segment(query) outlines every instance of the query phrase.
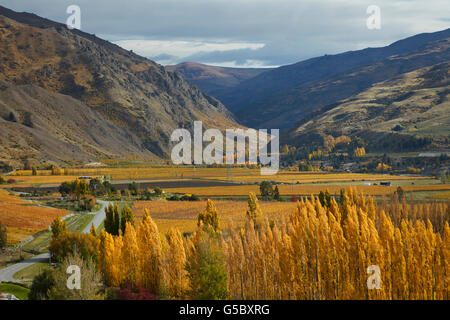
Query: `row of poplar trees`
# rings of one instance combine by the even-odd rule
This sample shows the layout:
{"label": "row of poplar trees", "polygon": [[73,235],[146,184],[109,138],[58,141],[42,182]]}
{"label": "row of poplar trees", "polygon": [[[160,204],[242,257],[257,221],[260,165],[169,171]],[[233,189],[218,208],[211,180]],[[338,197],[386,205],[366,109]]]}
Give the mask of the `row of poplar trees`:
{"label": "row of poplar trees", "polygon": [[[333,198],[325,202],[313,197],[299,201],[296,210],[277,221],[267,219],[258,204],[258,200],[254,194],[249,194],[247,220],[243,226],[235,226],[231,221],[226,228],[221,229],[219,215],[212,201],[208,200],[206,210],[198,216],[198,229],[194,234],[184,236],[174,228],[162,236],[147,210],[137,228],[126,220],[123,234],[115,235],[105,232],[101,232],[98,256],[98,264],[107,286],[117,287],[126,284],[144,287],[159,295],[173,298],[228,299],[449,299],[450,261],[450,236],[449,219],[450,207],[448,203],[412,205],[405,204],[377,207],[373,199],[357,194],[352,188],[342,193],[338,202]],[[380,280],[377,286],[368,288],[369,266],[378,267]],[[417,207],[426,213],[417,213]]]}

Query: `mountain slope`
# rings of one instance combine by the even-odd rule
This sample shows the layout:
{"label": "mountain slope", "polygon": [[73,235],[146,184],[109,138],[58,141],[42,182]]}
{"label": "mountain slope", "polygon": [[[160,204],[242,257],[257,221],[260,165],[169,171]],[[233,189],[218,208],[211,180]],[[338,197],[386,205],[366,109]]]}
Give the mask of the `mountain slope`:
{"label": "mountain slope", "polygon": [[223,91],[229,88],[237,86],[242,82],[265,72],[273,70],[269,68],[235,68],[211,66],[192,62],[185,62],[180,64],[172,66],[166,66],[166,69],[170,71],[175,71],[181,74],[186,81],[197,86],[201,91],[220,99]]}
{"label": "mountain slope", "polygon": [[66,26],[44,19],[32,14],[19,13],[0,7],[0,78],[14,85],[33,84],[53,92],[68,95],[84,103],[115,125],[135,136],[142,142],[142,148],[161,157],[168,157],[170,135],[173,130],[180,127],[190,128],[195,120],[203,120],[205,127],[221,128],[237,126],[234,119],[225,107],[218,100],[205,95],[182,79],[177,73],[167,72],[162,66],[108,42],[77,30],[68,30]]}
{"label": "mountain slope", "polygon": [[398,55],[403,55],[418,49],[431,42],[441,40],[450,37],[450,29],[438,32],[421,34],[398,41],[388,46],[380,48],[368,48],[363,50],[351,51],[334,55],[327,55],[306,60],[291,65],[283,66],[255,77],[243,82],[236,87],[228,90],[221,95],[220,99],[231,112],[238,113],[252,112],[250,107],[263,103],[265,99],[270,99],[271,96],[307,83],[317,81],[323,80],[332,76],[347,72],[353,69],[363,67],[383,60],[391,56]]}
{"label": "mountain slope", "polygon": [[327,79],[306,83],[295,88],[275,94],[257,103],[250,105],[244,110],[240,111],[236,115],[244,124],[255,127],[289,129],[311,113],[332,107],[340,101],[365,90],[375,83],[387,80],[404,73],[450,60],[450,38],[431,42],[423,47],[404,55],[396,55],[370,65],[332,76]]}
{"label": "mountain slope", "polygon": [[33,159],[43,161],[65,162],[70,160],[73,164],[78,161],[87,162],[96,159],[119,157],[131,159],[129,155],[144,159],[151,159],[155,158],[149,151],[141,147],[142,141],[127,131],[116,126],[104,118],[98,113],[79,101],[69,96],[54,93],[34,85],[26,85],[14,86],[0,79],[0,161],[17,163],[21,160]]}
{"label": "mountain slope", "polygon": [[[422,68],[376,84],[360,93],[342,101],[332,108],[304,121],[300,126],[290,132],[290,140],[292,144],[303,145],[307,137],[331,135],[335,137],[343,135],[352,137],[359,136],[369,143],[371,150],[393,147],[398,151],[409,147],[414,148],[414,139],[401,139],[409,136],[418,139],[427,138],[448,145],[448,141],[450,129],[450,61],[429,67]],[[406,145],[398,145],[397,146],[399,140]]]}

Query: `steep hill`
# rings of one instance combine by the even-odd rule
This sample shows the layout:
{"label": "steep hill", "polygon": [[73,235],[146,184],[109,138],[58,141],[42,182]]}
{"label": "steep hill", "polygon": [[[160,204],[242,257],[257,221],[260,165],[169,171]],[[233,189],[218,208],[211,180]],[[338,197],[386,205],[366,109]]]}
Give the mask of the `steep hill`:
{"label": "steep hill", "polygon": [[24,85],[14,86],[0,79],[0,162],[18,164],[28,159],[34,159],[38,161],[69,162],[88,162],[94,159],[101,159],[119,157],[132,160],[131,155],[137,158],[146,159],[155,159],[151,152],[142,147],[142,141],[126,130],[118,127],[106,119],[96,111],[70,96],[54,93],[34,85]]}
{"label": "steep hill", "polygon": [[[167,157],[170,135],[173,130],[180,127],[190,128],[195,120],[202,120],[206,127],[224,128],[236,126],[234,119],[225,107],[217,100],[204,94],[186,82],[179,74],[165,71],[164,67],[92,35],[76,30],[70,30],[64,25],[26,13],[18,13],[0,6],[0,78],[13,85],[35,85],[54,93],[69,95],[85,104],[108,121],[126,132],[130,137],[135,136],[143,144],[138,148],[161,157]],[[61,120],[68,126],[74,125],[62,116]]]}
{"label": "steep hill", "polygon": [[[328,110],[323,110],[309,119],[304,119],[303,123],[289,134],[291,143],[298,145],[304,145],[305,140],[311,141],[311,137],[317,137],[329,135],[336,137],[343,135],[354,137],[362,137],[369,145],[371,150],[380,150],[393,149],[398,151],[415,148],[414,144],[428,139],[440,142],[442,146],[448,145],[450,126],[450,61],[429,67],[422,68],[376,84],[358,94],[343,100]],[[416,139],[404,139],[409,136]],[[320,138],[315,141],[320,143]]]}
{"label": "steep hill", "polygon": [[193,62],[185,62],[180,64],[172,66],[166,66],[166,69],[170,71],[175,71],[181,74],[186,81],[197,86],[202,92],[213,96],[219,99],[221,98],[222,94],[226,89],[234,87],[246,80],[250,79],[264,72],[272,70],[271,68],[240,68],[220,67],[201,64]]}
{"label": "steep hill", "polygon": [[244,109],[236,113],[237,117],[246,125],[255,127],[288,129],[293,127],[298,122],[315,112],[335,106],[340,100],[348,98],[370,88],[373,84],[393,78],[401,74],[409,72],[425,67],[430,66],[450,60],[450,36],[448,38],[431,42],[424,46],[407,54],[392,56],[378,62],[329,77],[323,80],[313,81],[303,84],[295,88],[276,93],[256,103],[249,105]]}
{"label": "steep hill", "polygon": [[[450,37],[450,28],[439,32],[419,34],[396,42],[388,46],[379,48],[368,48],[363,50],[351,51],[334,55],[327,55],[306,60],[291,65],[283,66],[261,74],[248,80],[244,81],[239,85],[226,91],[221,94],[220,99],[230,111],[236,113],[240,116],[245,113],[252,113],[252,108],[275,95],[280,96],[282,92],[302,85],[311,82],[323,80],[327,78],[382,61],[389,57],[397,55],[403,55],[419,49],[431,42],[445,39]],[[246,124],[247,119],[243,119],[244,123]],[[258,126],[258,122],[254,122]]]}

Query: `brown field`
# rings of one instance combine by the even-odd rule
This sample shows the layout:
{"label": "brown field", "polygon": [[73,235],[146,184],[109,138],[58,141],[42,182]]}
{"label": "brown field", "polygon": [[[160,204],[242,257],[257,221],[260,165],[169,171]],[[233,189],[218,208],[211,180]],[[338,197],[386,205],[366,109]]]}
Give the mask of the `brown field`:
{"label": "brown field", "polygon": [[[122,180],[159,179],[189,178],[193,177],[200,178],[213,178],[226,177],[226,169],[222,168],[207,168],[179,167],[133,167],[131,168],[91,168],[69,169],[67,174],[76,177],[82,175],[96,176],[105,175],[111,175],[112,180]],[[14,172],[14,176],[31,176],[31,170],[22,170]],[[237,168],[232,171],[236,170],[236,173],[241,174],[252,172],[252,174],[257,174],[256,170],[252,170],[241,168]],[[39,170],[38,172],[39,176],[51,176],[51,170]]]}
{"label": "brown field", "polygon": [[[18,170],[11,176],[19,181],[17,182],[23,184],[56,183],[73,180],[81,175],[95,176],[110,175],[113,180],[132,180],[155,179],[173,179],[188,178],[222,180],[230,180],[227,174],[227,168],[204,168],[182,167],[148,167],[143,167],[121,168],[93,168],[67,169],[67,175],[63,175],[63,171],[61,169],[61,175],[52,176],[50,170],[38,170],[38,176],[31,176],[31,170]],[[302,183],[325,182],[379,181],[382,180],[414,180],[429,179],[429,177],[417,177],[383,174],[336,173],[318,172],[306,172],[280,171],[278,174],[269,176],[262,176],[259,169],[250,169],[237,167],[232,169],[232,180],[236,182],[245,182],[250,183],[268,180],[286,183],[298,182]]]}
{"label": "brown field", "polygon": [[[185,194],[186,193],[195,194],[199,196],[245,196],[252,192],[256,194],[260,193],[258,185],[244,185],[240,186],[216,187],[209,187],[205,188],[201,187],[193,188],[169,188],[165,190],[169,192]],[[280,185],[278,187],[281,195],[306,195],[317,194],[321,191],[327,190],[332,194],[339,194],[340,190],[346,186],[340,185],[293,185]],[[393,186],[375,186],[355,185],[354,188],[359,192],[365,195],[380,196],[392,194],[396,191],[397,187]],[[406,192],[429,191],[441,191],[450,190],[450,185],[445,185],[406,186],[402,187]]]}
{"label": "brown field", "polygon": [[[195,231],[197,224],[197,220],[198,214],[206,209],[206,201],[172,201],[161,200],[157,201],[135,201],[132,209],[138,221],[143,216],[145,207],[149,210],[152,218],[155,222],[162,233],[166,233],[172,227],[178,228],[182,232],[191,232]],[[221,221],[226,224],[230,219],[238,225],[243,225],[246,219],[246,213],[248,206],[247,201],[213,201],[218,212]],[[292,202],[268,202],[260,201],[259,204],[266,217],[270,219],[279,219],[282,215],[287,215],[294,211],[296,207],[296,203]]]}
{"label": "brown field", "polygon": [[252,175],[235,175],[233,171],[233,181],[240,182],[260,182],[265,180],[283,183],[316,183],[339,182],[373,181],[411,180],[415,180],[430,179],[430,177],[409,176],[405,176],[385,174],[373,174],[351,173],[336,173],[314,172],[315,173],[307,172],[297,172],[281,171],[277,174],[272,176],[261,176],[258,171],[257,173]]}
{"label": "brown field", "polygon": [[80,176],[54,176],[50,175],[46,176],[42,175],[37,176],[33,176],[10,176],[4,177],[5,180],[12,179],[16,180],[16,183],[12,184],[4,185],[0,185],[0,188],[27,187],[32,187],[35,185],[59,185],[63,182],[68,182],[73,181]]}
{"label": "brown field", "polygon": [[8,243],[15,244],[40,230],[46,229],[56,217],[60,216],[61,217],[70,213],[66,210],[45,208],[30,205],[30,203],[14,195],[10,195],[8,191],[0,189],[0,221],[7,227],[8,235]]}
{"label": "brown field", "polygon": [[435,199],[445,199],[450,200],[450,191],[444,191],[446,192],[442,192],[434,194],[433,197]]}

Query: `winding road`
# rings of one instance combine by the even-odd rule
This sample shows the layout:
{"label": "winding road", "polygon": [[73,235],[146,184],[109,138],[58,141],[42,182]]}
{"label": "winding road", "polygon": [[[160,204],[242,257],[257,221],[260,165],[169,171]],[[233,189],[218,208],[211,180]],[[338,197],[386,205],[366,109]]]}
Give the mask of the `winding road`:
{"label": "winding road", "polygon": [[[32,258],[28,259],[16,264],[0,269],[0,282],[21,282],[13,278],[15,273],[24,269],[36,263],[40,262],[44,262],[48,261],[50,257],[49,253],[43,253]],[[90,229],[93,223],[97,229],[106,217],[105,208],[111,203],[106,201],[97,200],[97,202],[102,204],[102,208],[96,212],[86,213],[89,214],[96,214],[87,226],[86,226],[82,232],[86,234],[90,232]]]}

